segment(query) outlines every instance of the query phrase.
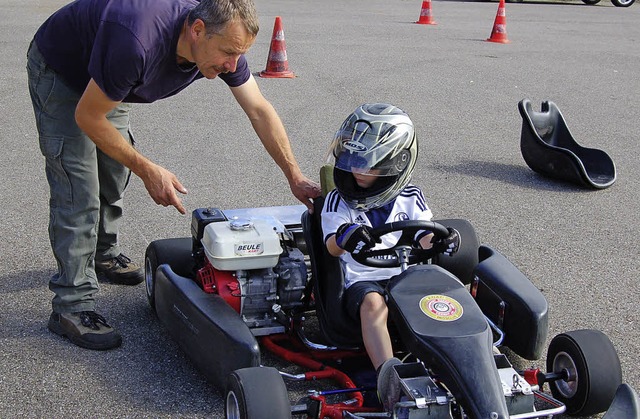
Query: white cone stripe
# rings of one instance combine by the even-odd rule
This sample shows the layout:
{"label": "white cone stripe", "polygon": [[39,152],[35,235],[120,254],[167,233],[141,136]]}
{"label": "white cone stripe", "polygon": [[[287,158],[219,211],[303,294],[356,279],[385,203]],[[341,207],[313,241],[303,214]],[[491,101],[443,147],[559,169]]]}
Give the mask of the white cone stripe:
{"label": "white cone stripe", "polygon": [[272,61],[279,61],[284,62],[282,61],[287,61],[287,56],[285,51],[272,51],[269,55],[269,60]]}

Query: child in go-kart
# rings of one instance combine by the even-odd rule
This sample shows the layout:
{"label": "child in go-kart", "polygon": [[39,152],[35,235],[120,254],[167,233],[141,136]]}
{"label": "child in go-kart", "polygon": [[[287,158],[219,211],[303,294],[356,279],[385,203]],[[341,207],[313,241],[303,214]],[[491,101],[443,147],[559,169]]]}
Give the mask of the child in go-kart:
{"label": "child in go-kart", "polygon": [[[388,222],[408,220],[431,220],[432,214],[419,187],[409,184],[417,158],[418,145],[412,121],[406,113],[393,105],[377,103],[361,105],[345,120],[336,134],[331,147],[331,158],[334,164],[333,178],[336,188],[326,195],[321,216],[325,243],[330,254],[340,259],[344,274],[346,308],[349,315],[360,322],[364,346],[374,367],[378,372],[378,389],[386,409],[396,401],[393,396],[385,394],[392,365],[401,362],[393,356],[392,344],[387,327],[388,311],[385,298],[385,286],[389,278],[400,273],[400,268],[372,268],[356,262],[351,255],[373,248],[390,248],[397,242],[400,233],[389,233],[376,241],[369,231]],[[459,246],[459,233],[453,229],[449,229],[450,235],[444,239],[432,244],[433,234],[428,231],[417,232],[414,245],[425,249],[430,248],[449,255],[455,253]]]}

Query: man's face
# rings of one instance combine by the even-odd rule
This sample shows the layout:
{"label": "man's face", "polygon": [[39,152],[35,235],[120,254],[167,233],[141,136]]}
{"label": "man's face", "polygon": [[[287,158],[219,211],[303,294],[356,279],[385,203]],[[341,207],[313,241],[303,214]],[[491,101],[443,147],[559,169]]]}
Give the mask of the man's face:
{"label": "man's face", "polygon": [[193,59],[201,73],[208,79],[212,79],[221,73],[232,72],[236,70],[237,63],[240,55],[246,53],[255,41],[255,37],[249,35],[244,26],[239,20],[233,20],[227,24],[223,30],[218,34],[208,35],[203,30],[198,32],[194,43],[192,47],[192,53]]}

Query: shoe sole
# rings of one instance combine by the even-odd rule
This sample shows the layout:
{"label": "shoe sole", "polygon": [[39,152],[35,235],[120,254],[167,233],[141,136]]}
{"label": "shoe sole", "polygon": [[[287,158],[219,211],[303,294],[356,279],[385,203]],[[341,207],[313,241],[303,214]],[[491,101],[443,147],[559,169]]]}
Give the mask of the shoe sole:
{"label": "shoe sole", "polygon": [[134,286],[144,282],[144,274],[137,275],[133,275],[129,277],[124,277],[120,276],[116,279],[110,277],[108,273],[104,272],[97,272],[96,270],[96,274],[99,281],[120,285]]}
{"label": "shoe sole", "polygon": [[401,393],[400,384],[396,379],[391,380],[395,373],[393,366],[402,364],[402,361],[394,357],[384,362],[380,370],[377,379],[377,389],[378,397],[387,413],[391,413],[393,409],[393,405],[390,405],[390,399],[394,400],[393,404],[400,400]]}
{"label": "shoe sole", "polygon": [[53,333],[64,338],[67,338],[69,341],[77,346],[87,349],[96,350],[108,350],[118,348],[121,344],[121,337],[115,340],[113,343],[101,345],[93,342],[89,342],[80,338],[77,336],[67,334],[59,323],[51,320],[48,323],[48,329]]}

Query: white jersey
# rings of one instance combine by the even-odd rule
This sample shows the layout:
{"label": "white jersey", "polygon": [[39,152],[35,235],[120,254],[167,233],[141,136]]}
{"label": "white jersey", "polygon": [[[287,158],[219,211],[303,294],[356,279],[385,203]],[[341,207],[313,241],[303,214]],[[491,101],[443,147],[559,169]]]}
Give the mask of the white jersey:
{"label": "white jersey", "polygon": [[[408,220],[420,220],[431,221],[432,213],[427,205],[421,189],[409,184],[395,200],[388,216],[385,220],[371,220],[371,212],[351,209],[344,201],[335,189],[326,196],[321,214],[324,242],[337,231],[338,227],[345,223],[352,223],[363,224],[374,228],[385,223]],[[400,268],[376,268],[363,265],[356,262],[348,252],[340,256],[340,261],[343,269],[346,288],[358,281],[372,281],[385,280],[400,273]],[[386,234],[381,237],[382,242],[373,249],[389,248],[396,244],[400,237],[400,232]]]}

